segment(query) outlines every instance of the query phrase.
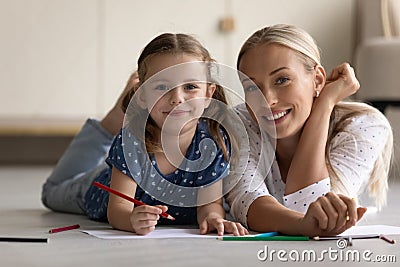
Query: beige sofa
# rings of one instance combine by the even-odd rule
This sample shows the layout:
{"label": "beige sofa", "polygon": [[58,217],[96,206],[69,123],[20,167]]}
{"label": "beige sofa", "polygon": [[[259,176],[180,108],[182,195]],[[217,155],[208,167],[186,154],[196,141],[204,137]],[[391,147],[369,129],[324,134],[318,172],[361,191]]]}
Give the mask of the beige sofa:
{"label": "beige sofa", "polygon": [[354,58],[354,65],[361,87],[356,96],[360,100],[369,102],[385,113],[392,125],[394,131],[395,147],[395,156],[393,172],[397,178],[400,173],[400,70],[400,0],[356,0],[356,38]]}

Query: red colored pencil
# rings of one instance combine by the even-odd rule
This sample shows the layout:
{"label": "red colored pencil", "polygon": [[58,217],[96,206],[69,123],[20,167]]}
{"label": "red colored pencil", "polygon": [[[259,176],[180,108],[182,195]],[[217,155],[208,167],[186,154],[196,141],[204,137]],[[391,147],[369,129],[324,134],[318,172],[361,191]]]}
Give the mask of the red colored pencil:
{"label": "red colored pencil", "polygon": [[49,230],[49,233],[55,233],[71,230],[75,229],[80,228],[80,225],[78,224],[74,224],[76,225],[67,226],[58,228],[54,228]]}
{"label": "red colored pencil", "polygon": [[387,237],[386,236],[381,234],[380,236],[379,234],[379,238],[391,244],[395,244],[397,242],[393,239],[391,239]]}
{"label": "red colored pencil", "polygon": [[[129,201],[133,203],[138,206],[145,205],[147,205],[146,204],[142,202],[124,194],[100,183],[96,182],[94,182],[93,185],[111,193],[116,195]],[[163,217],[164,217],[171,220],[175,220],[175,218],[168,214],[164,212],[163,211],[160,215]]]}

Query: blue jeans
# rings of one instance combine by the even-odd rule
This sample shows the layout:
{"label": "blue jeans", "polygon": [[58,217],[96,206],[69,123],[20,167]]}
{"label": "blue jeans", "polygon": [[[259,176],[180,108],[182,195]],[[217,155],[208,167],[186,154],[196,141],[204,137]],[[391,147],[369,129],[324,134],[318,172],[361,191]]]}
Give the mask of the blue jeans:
{"label": "blue jeans", "polygon": [[85,214],[85,195],[93,181],[101,171],[108,167],[104,160],[105,160],[114,137],[102,127],[98,121],[92,119],[88,119],[80,131],[73,140],[60,159],[43,186],[42,191],[42,203],[51,210],[79,214]]}

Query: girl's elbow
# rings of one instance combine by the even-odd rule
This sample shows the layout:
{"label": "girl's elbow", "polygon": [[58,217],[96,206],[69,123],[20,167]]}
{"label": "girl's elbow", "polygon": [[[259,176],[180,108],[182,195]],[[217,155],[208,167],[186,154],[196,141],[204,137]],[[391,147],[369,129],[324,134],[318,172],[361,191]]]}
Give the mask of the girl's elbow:
{"label": "girl's elbow", "polygon": [[114,209],[112,207],[108,207],[107,212],[107,216],[108,222],[112,227],[117,229],[119,228],[118,225],[118,219],[117,221],[118,216],[116,216]]}

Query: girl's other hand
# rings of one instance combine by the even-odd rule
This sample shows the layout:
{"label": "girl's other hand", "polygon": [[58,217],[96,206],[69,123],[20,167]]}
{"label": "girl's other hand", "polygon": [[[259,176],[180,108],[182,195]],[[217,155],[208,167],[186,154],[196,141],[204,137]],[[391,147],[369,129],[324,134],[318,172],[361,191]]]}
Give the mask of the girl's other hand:
{"label": "girl's other hand", "polygon": [[303,234],[311,237],[318,236],[330,236],[339,234],[353,226],[359,221],[366,212],[366,208],[362,207],[357,208],[355,200],[343,195],[330,192],[323,196],[318,198],[315,202],[311,203],[306,213],[302,219],[300,225],[300,230]]}
{"label": "girl's other hand", "polygon": [[202,234],[206,234],[216,230],[219,236],[221,236],[225,233],[231,233],[236,236],[246,235],[249,234],[247,229],[240,224],[240,223],[229,221],[219,217],[209,216],[210,217],[206,217],[204,221],[200,223],[199,228],[200,226],[200,233]]}
{"label": "girl's other hand", "polygon": [[141,235],[145,235],[153,231],[154,231],[157,222],[160,218],[160,214],[167,211],[169,207],[160,205],[154,206],[144,205],[142,206],[138,206],[133,209],[130,217],[130,221],[133,229],[137,234]]}

